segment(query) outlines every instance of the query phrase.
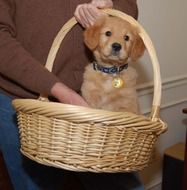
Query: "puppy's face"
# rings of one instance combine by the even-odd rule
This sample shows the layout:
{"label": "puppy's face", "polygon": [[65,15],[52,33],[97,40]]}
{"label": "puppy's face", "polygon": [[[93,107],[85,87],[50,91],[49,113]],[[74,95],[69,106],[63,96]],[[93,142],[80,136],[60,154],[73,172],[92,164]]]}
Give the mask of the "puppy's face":
{"label": "puppy's face", "polygon": [[139,36],[136,28],[132,26],[131,25],[131,24],[119,18],[106,16],[100,19],[92,26],[85,30],[84,37],[85,43],[89,49],[93,51],[96,58],[99,62],[108,63],[116,65],[123,64],[127,61],[128,57],[135,61],[137,59],[142,55],[145,49],[145,48],[144,44],[142,40]]}

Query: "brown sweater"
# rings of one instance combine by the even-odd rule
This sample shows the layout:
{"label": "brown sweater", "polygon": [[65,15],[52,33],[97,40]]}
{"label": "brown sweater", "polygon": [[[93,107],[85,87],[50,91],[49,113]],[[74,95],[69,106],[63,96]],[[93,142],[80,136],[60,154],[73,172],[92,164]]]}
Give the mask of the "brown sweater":
{"label": "brown sweater", "polygon": [[[84,47],[82,36],[82,29],[80,25],[76,25],[73,30],[71,30],[63,41],[54,63],[53,72],[52,74],[44,67],[50,47],[55,36],[65,22],[71,18],[77,5],[86,2],[90,2],[90,0],[39,0],[26,0],[22,1],[18,0],[0,0],[0,93],[6,94],[12,97],[29,98],[36,98],[40,94],[50,95],[50,89],[58,80],[64,83],[74,90],[79,91],[82,80],[82,75],[85,66],[90,60],[89,52]],[[114,7],[127,13],[137,18],[137,11],[136,0],[114,0]]]}

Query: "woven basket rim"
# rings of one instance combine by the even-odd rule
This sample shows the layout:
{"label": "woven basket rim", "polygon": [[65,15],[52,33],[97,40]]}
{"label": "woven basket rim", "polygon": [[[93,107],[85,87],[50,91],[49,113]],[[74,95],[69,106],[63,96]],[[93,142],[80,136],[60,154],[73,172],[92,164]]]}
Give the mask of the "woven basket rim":
{"label": "woven basket rim", "polygon": [[[53,111],[57,112],[62,113],[62,110],[66,110],[66,112],[82,111],[85,112],[96,113],[99,115],[112,114],[117,116],[118,115],[126,115],[126,113],[128,113],[128,115],[135,116],[137,116],[136,114],[130,112],[116,112],[108,110],[98,109],[94,108],[86,107],[75,105],[61,103],[59,102],[43,101],[36,99],[16,99],[12,101],[13,106],[15,107],[17,111],[19,111],[23,108],[26,108],[28,104],[29,106],[29,110],[25,109],[26,114],[32,108],[30,107],[41,108],[47,108],[49,105],[52,113]],[[147,117],[143,115],[138,115],[138,116],[146,119]]]}
{"label": "woven basket rim", "polygon": [[[139,127],[138,125],[144,123],[145,127],[143,127],[146,131],[146,129],[151,129],[151,131],[160,134],[166,131],[167,127],[166,123],[165,123],[160,119],[152,120],[152,118],[144,116],[145,115],[138,115],[133,113],[127,112],[115,112],[106,110],[96,109],[91,108],[87,107],[77,106],[68,104],[64,104],[56,102],[46,102],[40,100],[28,99],[16,99],[12,101],[12,103],[15,108],[17,112],[24,112],[24,114],[30,114],[41,115],[45,117],[49,117],[55,119],[64,119],[67,121],[69,121],[77,123],[83,123],[87,122],[92,123],[98,123],[103,122],[107,119],[106,123],[105,121],[107,127],[109,127],[112,122],[112,126],[117,120],[118,125],[119,125],[125,121],[129,120],[130,124],[133,119],[134,121],[134,127],[136,127],[136,129],[140,128],[142,129],[142,126]],[[126,128],[131,127],[131,124],[130,126],[126,126]],[[156,125],[157,127],[154,126]]]}

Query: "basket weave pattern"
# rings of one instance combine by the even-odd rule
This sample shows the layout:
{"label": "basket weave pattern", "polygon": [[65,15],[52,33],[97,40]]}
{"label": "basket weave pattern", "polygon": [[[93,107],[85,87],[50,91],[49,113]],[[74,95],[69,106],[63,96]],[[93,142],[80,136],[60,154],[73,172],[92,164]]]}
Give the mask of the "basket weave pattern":
{"label": "basket weave pattern", "polygon": [[[18,107],[17,105],[18,114],[21,144],[22,145],[21,149],[22,153],[33,160],[43,164],[76,171],[107,172],[119,172],[140,170],[147,166],[151,158],[153,148],[158,136],[165,130],[161,121],[150,121],[152,120],[143,116],[138,116],[134,114],[121,112],[115,113],[109,111],[93,110],[88,108],[66,105],[62,105],[57,103],[47,102],[41,102],[40,107],[38,104],[38,100],[22,101],[17,100]],[[48,111],[50,106],[50,112]]]}
{"label": "basket weave pattern", "polygon": [[[156,74],[154,77],[154,94],[152,112],[150,117],[147,117],[126,112],[113,112],[57,103],[42,100],[47,98],[43,97],[37,100],[27,99],[19,99],[12,101],[17,112],[18,118],[18,125],[20,133],[21,149],[22,153],[31,159],[39,163],[60,168],[76,171],[105,172],[127,172],[140,170],[146,167],[150,162],[155,144],[160,134],[166,131],[166,125],[159,117],[159,113],[161,90],[161,85],[158,61],[150,40],[142,28],[138,25],[140,29],[140,34],[147,48],[153,63],[153,67]],[[65,36],[76,22],[73,17],[67,24],[65,24],[55,39],[50,51],[46,65],[48,70],[52,72],[53,63],[61,43]],[[107,13],[127,19],[130,22],[137,24],[132,18],[116,10],[106,10]]]}

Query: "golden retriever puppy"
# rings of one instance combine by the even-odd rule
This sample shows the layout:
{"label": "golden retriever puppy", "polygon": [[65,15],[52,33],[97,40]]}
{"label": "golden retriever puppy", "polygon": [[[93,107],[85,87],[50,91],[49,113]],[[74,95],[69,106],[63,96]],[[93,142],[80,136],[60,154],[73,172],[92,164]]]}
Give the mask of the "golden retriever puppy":
{"label": "golden retriever puppy", "polygon": [[91,63],[86,66],[85,71],[83,78],[83,82],[81,90],[82,95],[89,105],[94,108],[102,109],[114,111],[125,111],[135,113],[139,113],[139,109],[136,91],[136,85],[137,73],[134,68],[129,66],[129,59],[135,61],[143,55],[145,48],[144,44],[142,40],[138,34],[137,28],[136,28],[126,21],[122,19],[115,17],[107,16],[100,19],[92,26],[85,30],[84,35],[84,41],[86,45],[93,53],[95,57],[95,61]]}

